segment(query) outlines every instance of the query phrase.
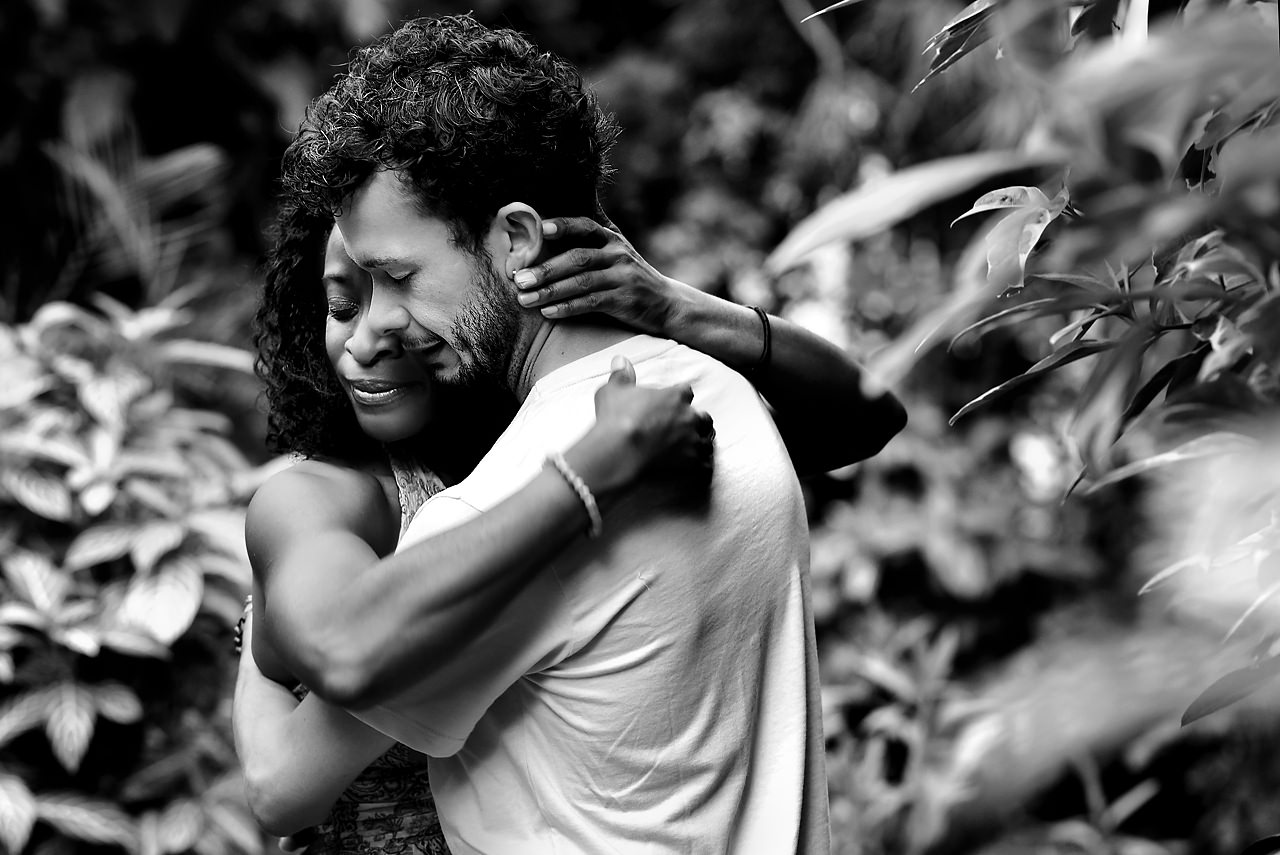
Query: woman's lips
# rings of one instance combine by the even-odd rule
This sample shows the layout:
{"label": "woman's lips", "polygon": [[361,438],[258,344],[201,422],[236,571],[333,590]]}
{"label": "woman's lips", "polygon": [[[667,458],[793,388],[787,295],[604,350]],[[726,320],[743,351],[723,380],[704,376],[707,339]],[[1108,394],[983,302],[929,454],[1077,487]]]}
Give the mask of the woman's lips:
{"label": "woman's lips", "polygon": [[397,400],[407,394],[412,386],[417,385],[412,383],[400,384],[386,381],[374,380],[353,380],[349,384],[353,400],[360,405],[368,407],[382,406]]}

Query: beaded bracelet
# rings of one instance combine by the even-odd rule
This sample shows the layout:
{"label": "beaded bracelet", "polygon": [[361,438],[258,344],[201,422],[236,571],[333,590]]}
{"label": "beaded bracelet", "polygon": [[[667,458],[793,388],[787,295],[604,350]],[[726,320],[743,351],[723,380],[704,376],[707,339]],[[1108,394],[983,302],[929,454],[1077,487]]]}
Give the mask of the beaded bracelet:
{"label": "beaded bracelet", "polygon": [[587,534],[589,538],[594,538],[599,536],[602,530],[603,523],[597,502],[589,488],[579,475],[571,468],[561,453],[553,452],[546,458],[568,483],[577,495],[587,513],[590,523]]}
{"label": "beaded bracelet", "polygon": [[253,604],[252,599],[252,593],[245,596],[245,603],[244,610],[235,627],[234,634],[234,652],[239,655],[242,652],[244,627],[246,620],[251,613]]}
{"label": "beaded bracelet", "polygon": [[755,376],[767,367],[771,358],[771,327],[767,312],[758,306],[749,306],[760,318],[763,329],[763,343],[761,353],[756,363],[749,371],[750,375]]}

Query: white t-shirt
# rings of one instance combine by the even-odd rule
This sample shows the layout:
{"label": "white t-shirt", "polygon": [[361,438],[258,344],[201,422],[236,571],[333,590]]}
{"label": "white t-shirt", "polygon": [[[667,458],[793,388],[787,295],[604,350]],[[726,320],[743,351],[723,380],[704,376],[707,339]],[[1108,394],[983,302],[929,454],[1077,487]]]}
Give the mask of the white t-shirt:
{"label": "white t-shirt", "polygon": [[455,526],[502,501],[536,474],[550,450],[567,448],[594,424],[594,391],[608,379],[612,357],[621,353],[633,361],[640,384],[691,383],[696,406],[713,414],[716,430],[715,469],[709,496],[682,497],[669,487],[644,485],[606,513],[603,536],[578,541],[535,578],[484,637],[462,649],[399,697],[358,714],[369,724],[432,757],[429,779],[453,855],[506,855],[634,853],[827,853],[829,824],[815,648],[808,585],[808,532],[800,488],[782,442],[756,391],[744,378],[707,356],[667,340],[638,336],[562,367],[538,381],[507,430],[468,479],[428,500],[406,531],[402,546]]}

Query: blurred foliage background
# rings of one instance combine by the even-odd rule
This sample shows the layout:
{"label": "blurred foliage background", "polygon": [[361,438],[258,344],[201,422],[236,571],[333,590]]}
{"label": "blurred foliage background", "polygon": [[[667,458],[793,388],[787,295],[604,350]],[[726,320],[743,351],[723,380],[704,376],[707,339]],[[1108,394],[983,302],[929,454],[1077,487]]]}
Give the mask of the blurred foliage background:
{"label": "blurred foliage background", "polygon": [[1280,827],[1274,710],[1276,560],[1274,410],[1280,148],[1273,125],[1280,96],[1275,3],[866,0],[815,17],[807,0],[651,0],[617,5],[568,0],[481,0],[468,4],[356,0],[13,0],[0,7],[1,179],[12,195],[0,260],[0,841],[11,852],[260,852],[265,843],[245,810],[229,734],[230,636],[249,577],[240,534],[246,497],[278,464],[265,454],[248,333],[278,160],[307,103],[339,72],[349,50],[411,15],[469,11],[488,24],[515,26],[579,64],[624,128],[606,209],[651,263],[701,288],[784,315],[851,349],[906,400],[911,424],[875,459],[807,482],[836,853],[1235,853]]}

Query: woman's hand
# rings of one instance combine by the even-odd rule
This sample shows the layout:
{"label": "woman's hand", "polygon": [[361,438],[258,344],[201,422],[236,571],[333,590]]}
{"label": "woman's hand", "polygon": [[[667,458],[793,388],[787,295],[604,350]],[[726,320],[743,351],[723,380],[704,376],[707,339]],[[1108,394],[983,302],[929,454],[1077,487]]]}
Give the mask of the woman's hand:
{"label": "woman's hand", "polygon": [[689,386],[653,387],[637,385],[634,366],[620,355],[613,360],[611,377],[595,394],[597,424],[565,455],[595,493],[605,495],[628,485],[644,471],[656,470],[701,483],[707,482],[712,471],[715,431],[711,416],[692,406],[693,392]]}
{"label": "woman's hand", "polygon": [[519,300],[526,307],[538,307],[546,318],[559,319],[589,313],[603,313],[643,333],[672,338],[672,325],[688,286],[660,273],[641,257],[623,235],[588,218],[568,218],[550,218],[543,221],[544,238],[548,240],[570,240],[575,246],[539,264],[516,272],[515,281],[521,292]]}

